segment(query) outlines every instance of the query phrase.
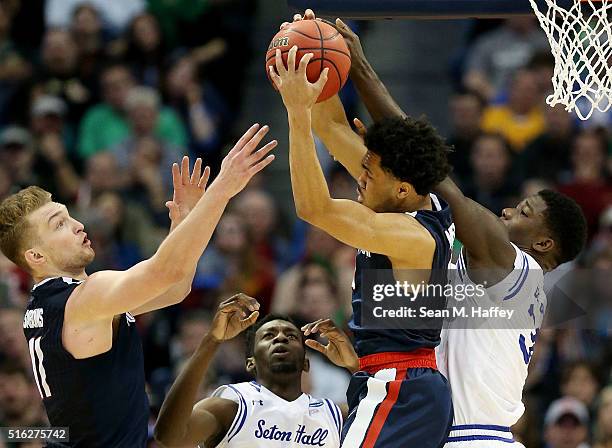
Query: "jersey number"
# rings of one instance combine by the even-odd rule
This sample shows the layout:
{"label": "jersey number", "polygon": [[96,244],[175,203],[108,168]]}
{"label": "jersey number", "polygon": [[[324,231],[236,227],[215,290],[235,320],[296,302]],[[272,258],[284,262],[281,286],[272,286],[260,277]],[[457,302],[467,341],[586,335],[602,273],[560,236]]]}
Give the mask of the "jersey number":
{"label": "jersey number", "polygon": [[40,345],[41,337],[37,337],[35,338],[31,338],[28,342],[34,376],[40,394],[43,399],[51,397],[51,392],[48,384],[46,380],[46,372],[43,364],[44,356]]}

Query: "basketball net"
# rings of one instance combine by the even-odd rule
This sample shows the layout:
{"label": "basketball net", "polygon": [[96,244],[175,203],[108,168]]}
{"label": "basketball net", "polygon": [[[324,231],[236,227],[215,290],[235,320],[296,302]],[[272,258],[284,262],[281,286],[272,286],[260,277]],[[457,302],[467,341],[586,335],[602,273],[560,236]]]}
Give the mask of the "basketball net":
{"label": "basketball net", "polygon": [[580,119],[586,120],[597,110],[604,112],[608,111],[612,105],[612,25],[609,17],[612,12],[612,0],[529,0],[548,38],[555,61],[555,68],[552,80],[554,92],[545,100],[551,107],[562,103],[569,112],[574,111]]}

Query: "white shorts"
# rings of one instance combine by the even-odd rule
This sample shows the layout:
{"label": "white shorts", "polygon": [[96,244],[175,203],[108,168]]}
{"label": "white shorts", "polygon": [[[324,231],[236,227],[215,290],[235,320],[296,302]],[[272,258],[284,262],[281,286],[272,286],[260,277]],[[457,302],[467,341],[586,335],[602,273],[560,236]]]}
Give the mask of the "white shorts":
{"label": "white shorts", "polygon": [[452,426],[449,436],[444,448],[526,448],[522,444],[514,440],[510,428],[497,425],[475,425],[456,425]]}

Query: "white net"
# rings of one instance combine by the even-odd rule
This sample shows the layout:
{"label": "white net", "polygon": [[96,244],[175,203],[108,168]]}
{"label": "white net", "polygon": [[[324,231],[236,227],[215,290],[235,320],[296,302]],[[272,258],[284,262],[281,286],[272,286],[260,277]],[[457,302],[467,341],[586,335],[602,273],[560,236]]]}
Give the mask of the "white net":
{"label": "white net", "polygon": [[546,99],[549,105],[563,104],[568,111],[574,111],[580,119],[586,120],[597,110],[604,112],[608,111],[612,105],[612,25],[610,19],[612,11],[612,0],[529,0],[542,26],[548,37],[555,60],[555,67],[553,79],[553,93]]}

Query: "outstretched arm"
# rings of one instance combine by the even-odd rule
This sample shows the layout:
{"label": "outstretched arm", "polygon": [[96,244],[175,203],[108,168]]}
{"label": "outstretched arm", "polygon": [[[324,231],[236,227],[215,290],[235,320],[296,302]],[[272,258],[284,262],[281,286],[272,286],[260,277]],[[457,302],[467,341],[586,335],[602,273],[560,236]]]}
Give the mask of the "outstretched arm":
{"label": "outstretched arm", "polygon": [[[295,62],[297,47],[293,47],[288,54],[288,68],[284,67],[279,50],[277,53],[276,72],[271,71],[271,76],[282,95],[288,112],[290,131],[290,171],[296,210],[299,217],[324,230],[331,235],[350,246],[373,252],[384,254],[395,260],[399,260],[414,268],[429,268],[427,257],[423,257],[423,253],[433,253],[434,242],[430,234],[412,216],[393,213],[378,213],[354,201],[332,199],[316,154],[311,128],[311,109],[326,80],[326,70],[322,73],[321,77],[314,85],[307,81],[305,71],[312,54],[305,55],[300,61],[299,68],[295,70]],[[406,251],[405,247],[412,247],[414,251]]]}
{"label": "outstretched arm", "polygon": [[215,446],[209,442],[217,441],[225,435],[237,411],[237,404],[229,400],[216,397],[207,398],[194,405],[199,387],[221,342],[231,339],[255,322],[259,314],[259,305],[256,300],[240,293],[221,303],[213,320],[210,332],[206,335],[193,355],[172,386],[162,405],[155,427],[155,438],[166,447],[181,446],[193,446],[205,441],[207,446]]}
{"label": "outstretched arm", "polygon": [[225,158],[222,164],[220,174],[189,214],[166,238],[152,257],[125,271],[100,271],[89,276],[87,280],[77,287],[67,302],[66,313],[66,320],[75,325],[88,325],[92,322],[108,320],[119,314],[138,309],[166,292],[174,285],[185,280],[192,272],[198,260],[201,256],[229,200],[244,188],[250,179],[274,159],[266,154],[277,145],[274,140],[257,151],[258,144],[267,132],[269,128],[256,125],[249,129]]}
{"label": "outstretched arm", "polygon": [[[511,244],[506,229],[497,216],[473,200],[466,197],[449,176],[433,190],[444,198],[451,206],[456,227],[457,236],[467,251],[471,266],[490,267],[512,269],[514,260],[514,249]],[[357,35],[340,20],[336,19],[336,27],[345,39],[351,52],[352,63],[350,76],[361,98],[373,119],[378,120],[406,115],[392,97],[366,58]],[[331,106],[325,105],[324,114],[318,117],[319,123],[326,123],[327,114],[333,116],[338,115]],[[335,141],[340,142],[341,134],[345,135],[347,131],[342,131],[337,127],[329,127],[328,132],[336,134]],[[311,18],[310,12],[304,15]]]}

